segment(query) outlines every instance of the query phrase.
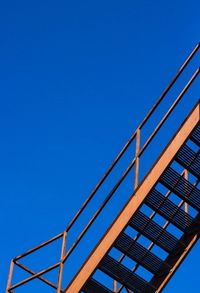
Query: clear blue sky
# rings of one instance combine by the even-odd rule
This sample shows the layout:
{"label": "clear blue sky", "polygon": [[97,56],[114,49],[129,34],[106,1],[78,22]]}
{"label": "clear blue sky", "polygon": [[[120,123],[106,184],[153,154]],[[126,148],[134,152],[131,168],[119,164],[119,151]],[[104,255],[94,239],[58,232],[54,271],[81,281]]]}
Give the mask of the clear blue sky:
{"label": "clear blue sky", "polygon": [[[200,3],[196,0],[144,1],[35,1],[12,1],[0,1],[0,86],[1,96],[0,119],[0,188],[1,200],[0,225],[1,229],[0,258],[0,292],[4,292],[8,272],[9,262],[11,258],[58,233],[64,229],[65,225],[71,218],[135,128],[164,88],[190,51],[200,39],[199,20]],[[193,292],[199,292],[194,281],[198,279],[199,247],[198,245],[165,290],[166,293],[177,292],[185,293],[194,288]]]}

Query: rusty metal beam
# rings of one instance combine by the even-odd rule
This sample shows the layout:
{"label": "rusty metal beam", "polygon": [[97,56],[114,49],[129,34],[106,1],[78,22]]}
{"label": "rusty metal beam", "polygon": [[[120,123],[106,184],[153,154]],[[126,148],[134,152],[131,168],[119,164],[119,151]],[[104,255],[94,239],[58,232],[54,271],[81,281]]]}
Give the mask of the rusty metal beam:
{"label": "rusty metal beam", "polygon": [[37,278],[46,273],[47,273],[52,270],[58,267],[59,267],[60,263],[57,263],[53,265],[33,275],[27,278],[22,281],[18,282],[17,284],[13,285],[9,288],[9,290],[13,290],[18,287],[19,287],[24,284],[31,281],[32,280]]}
{"label": "rusty metal beam", "polygon": [[[29,273],[33,276],[37,274],[36,273],[25,266],[21,264],[17,261],[14,261],[15,264],[22,269]],[[53,284],[53,283],[46,279],[40,276],[37,277],[37,278],[48,285],[55,289],[57,289],[57,286]]]}
{"label": "rusty metal beam", "polygon": [[18,256],[14,258],[14,261],[18,260],[38,250],[39,249],[40,249],[62,237],[64,233],[65,232],[61,232],[61,233],[44,242],[37,246],[33,248]]}
{"label": "rusty metal beam", "polygon": [[57,293],[60,293],[61,292],[62,282],[63,273],[64,263],[64,259],[66,247],[67,236],[67,232],[65,231],[63,235],[62,247],[61,251],[60,264],[58,278],[58,282]]}
{"label": "rusty metal beam", "polygon": [[168,165],[173,159],[176,153],[186,140],[192,131],[199,121],[199,102],[194,108],[185,121],[182,125],[177,133],[161,155],[141,184],[130,199],[124,208],[100,241],[95,248],[67,288],[65,290],[66,293],[74,293],[79,292],[84,284],[92,274],[95,269],[98,265],[101,260],[108,251],[121,232],[126,226],[132,216],[140,206],[148,194],[151,189],[155,184]]}
{"label": "rusty metal beam", "polygon": [[11,283],[13,272],[14,266],[14,262],[12,258],[10,265],[9,273],[8,278],[7,286],[6,289],[6,293],[9,293],[10,291]]}

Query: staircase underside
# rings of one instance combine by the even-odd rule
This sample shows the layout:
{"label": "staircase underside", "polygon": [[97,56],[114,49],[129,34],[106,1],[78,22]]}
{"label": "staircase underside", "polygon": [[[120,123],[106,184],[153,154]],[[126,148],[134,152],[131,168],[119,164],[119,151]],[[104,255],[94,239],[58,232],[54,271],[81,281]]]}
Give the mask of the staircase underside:
{"label": "staircase underside", "polygon": [[104,236],[93,251],[68,287],[65,292],[70,293],[84,292],[89,293],[132,292],[160,292],[164,287],[185,257],[198,239],[200,231],[200,191],[198,187],[200,176],[200,153],[199,155],[200,144],[199,103],[189,115],[179,130],[138,188],[136,190],[131,198]]}

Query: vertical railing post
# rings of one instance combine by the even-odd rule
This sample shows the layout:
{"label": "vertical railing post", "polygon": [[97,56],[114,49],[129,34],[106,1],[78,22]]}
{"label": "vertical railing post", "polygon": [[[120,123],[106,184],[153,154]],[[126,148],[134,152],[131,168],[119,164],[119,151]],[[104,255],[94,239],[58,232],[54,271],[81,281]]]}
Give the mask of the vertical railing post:
{"label": "vertical railing post", "polygon": [[139,177],[139,160],[140,144],[140,128],[137,129],[136,138],[136,146],[135,159],[136,157],[135,166],[134,181],[134,190],[138,187]]}
{"label": "vertical railing post", "polygon": [[12,258],[10,265],[9,273],[8,278],[7,286],[6,289],[6,293],[10,293],[10,290],[9,290],[11,286],[11,282],[13,273],[14,264],[14,260]]}
{"label": "vertical railing post", "polygon": [[[184,179],[187,180],[185,188],[185,193],[186,193],[185,195],[187,198],[188,194],[188,188],[187,184],[188,180],[188,171],[186,168],[184,171]],[[185,202],[184,207],[185,211],[185,215],[186,219],[185,220],[186,223],[184,224],[187,225],[188,223],[188,212],[189,212],[188,208],[188,204],[189,203]]]}
{"label": "vertical railing post", "polygon": [[[140,128],[138,128],[136,132],[136,141],[135,158],[135,163],[134,180],[134,190],[138,187],[139,179],[139,160],[140,144]],[[117,287],[117,282],[118,281],[114,280],[113,285],[113,292],[118,292]],[[127,292],[129,292],[128,289],[127,290],[126,288]]]}
{"label": "vertical railing post", "polygon": [[117,282],[118,281],[114,280],[113,285],[113,292],[116,293],[117,291]]}
{"label": "vertical railing post", "polygon": [[63,234],[62,246],[61,251],[60,264],[59,269],[58,282],[57,293],[60,293],[61,292],[62,282],[63,273],[64,261],[65,252],[66,248],[67,233],[65,230]]}

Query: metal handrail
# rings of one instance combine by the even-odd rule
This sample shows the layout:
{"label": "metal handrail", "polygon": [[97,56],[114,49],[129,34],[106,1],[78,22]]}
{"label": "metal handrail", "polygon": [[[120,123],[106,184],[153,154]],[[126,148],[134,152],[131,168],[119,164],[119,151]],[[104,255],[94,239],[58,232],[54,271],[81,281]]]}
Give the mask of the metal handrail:
{"label": "metal handrail", "polygon": [[[64,258],[64,263],[81,240],[92,224],[106,205],[107,203],[112,197],[114,193],[118,188],[121,184],[125,178],[127,176],[134,166],[136,162],[137,157],[140,157],[146,148],[152,140],[165,121],[169,116],[176,106],[180,101],[184,94],[196,78],[198,75],[200,71],[199,67],[193,75],[182,91],[161,121],[153,132],[152,134],[138,153],[136,158],[135,157],[122,175],[119,180],[108,195],[104,201],[101,205],[97,210],[85,227],[79,235],[76,240],[66,254]],[[138,177],[138,173],[137,175],[134,177]]]}
{"label": "metal handrail", "polygon": [[[97,210],[93,216],[79,235],[76,240],[71,247],[64,257],[64,262],[66,260],[78,244],[87,231],[98,216],[107,203],[111,198],[114,193],[123,181],[135,164],[137,159],[141,156],[147,147],[155,136],[166,120],[175,108],[191,85],[197,77],[200,72],[200,67],[194,73],[190,79],[176,99],[170,108],[167,112],[163,117],[159,123],[135,157],[120,178],[116,184],[106,198],[102,204]],[[158,106],[164,97],[165,96],[161,95],[162,99],[160,98],[158,103],[154,104],[154,109],[150,111],[152,113],[150,115],[148,114],[134,133],[129,141],[126,145],[129,146],[132,141],[132,138],[140,139],[139,136],[142,128],[151,116]],[[66,229],[67,233],[73,225],[84,210],[87,205],[94,196],[96,192],[90,195],[86,201],[87,202],[86,206],[84,202],[84,204],[67,227]],[[181,67],[181,71],[178,72],[179,76],[185,67],[182,66]],[[168,91],[164,91],[165,95],[169,91],[170,87],[168,85]],[[177,76],[172,80],[176,81],[178,77]],[[185,62],[186,66],[189,62],[187,57],[187,62]],[[114,164],[112,164],[111,167],[114,168]],[[135,174],[135,177],[138,177],[138,174]],[[194,54],[190,54],[190,56],[194,56]],[[196,46],[195,48],[200,48]],[[120,155],[122,156],[124,152]],[[172,83],[171,87],[174,84]],[[100,184],[98,188],[101,186]]]}
{"label": "metal handrail", "polygon": [[137,134],[138,129],[140,129],[141,130],[146,123],[154,112],[158,107],[164,98],[176,81],[188,64],[200,47],[200,43],[198,43],[195,47],[191,53],[186,59],[185,61],[179,69],[175,76],[172,79],[161,95],[153,106],[143,120],[136,130],[132,135],[129,140],[122,149],[111,165],[98,183],[85,201],[81,207],[67,226],[66,231],[69,231],[71,227],[72,226],[83,211],[87,205],[94,196],[102,184],[108,176],[117,163],[136,136]]}

